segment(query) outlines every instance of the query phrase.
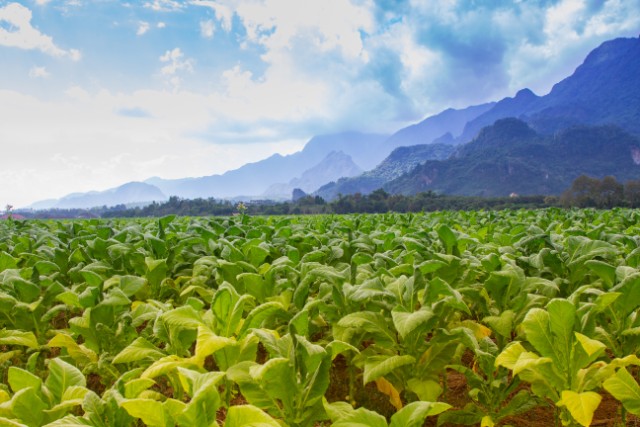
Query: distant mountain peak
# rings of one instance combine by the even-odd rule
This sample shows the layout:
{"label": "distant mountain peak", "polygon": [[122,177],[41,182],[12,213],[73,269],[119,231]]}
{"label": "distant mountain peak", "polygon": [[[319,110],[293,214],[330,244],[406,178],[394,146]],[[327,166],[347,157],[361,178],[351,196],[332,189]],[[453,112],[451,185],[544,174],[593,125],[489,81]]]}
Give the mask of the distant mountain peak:
{"label": "distant mountain peak", "polygon": [[515,96],[516,99],[521,98],[519,99],[526,98],[536,98],[538,97],[533,91],[528,88],[525,88],[518,91]]}

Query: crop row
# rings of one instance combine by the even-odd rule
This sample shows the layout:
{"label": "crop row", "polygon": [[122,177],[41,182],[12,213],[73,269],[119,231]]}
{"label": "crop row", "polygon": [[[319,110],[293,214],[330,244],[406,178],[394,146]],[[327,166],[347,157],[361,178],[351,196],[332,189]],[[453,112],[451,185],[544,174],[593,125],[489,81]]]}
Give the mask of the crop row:
{"label": "crop row", "polygon": [[[618,404],[617,422],[623,424],[640,414],[640,387],[637,382],[640,341],[640,272],[640,214],[632,210],[536,211],[469,212],[303,217],[164,218],[152,220],[2,221],[0,233],[0,426],[136,426],[346,426],[505,425],[536,408],[552,408],[557,425],[591,425],[604,395]],[[450,378],[464,378],[464,401],[448,401]]]}

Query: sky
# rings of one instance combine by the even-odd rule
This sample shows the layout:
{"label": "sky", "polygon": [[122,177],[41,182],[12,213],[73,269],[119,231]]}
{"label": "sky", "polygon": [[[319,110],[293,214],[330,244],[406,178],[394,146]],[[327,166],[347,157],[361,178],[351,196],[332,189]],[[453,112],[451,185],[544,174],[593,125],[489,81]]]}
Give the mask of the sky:
{"label": "sky", "polygon": [[0,204],[19,206],[76,192],[102,190],[155,176],[177,178],[217,174],[277,153],[287,154],[300,150],[312,136],[349,130],[388,134],[447,108],[459,108],[512,96],[526,86],[540,95],[548,93],[554,83],[571,74],[589,52],[604,41],[618,37],[637,37],[640,32],[640,0],[183,0],[34,0],[14,1],[0,0]]}

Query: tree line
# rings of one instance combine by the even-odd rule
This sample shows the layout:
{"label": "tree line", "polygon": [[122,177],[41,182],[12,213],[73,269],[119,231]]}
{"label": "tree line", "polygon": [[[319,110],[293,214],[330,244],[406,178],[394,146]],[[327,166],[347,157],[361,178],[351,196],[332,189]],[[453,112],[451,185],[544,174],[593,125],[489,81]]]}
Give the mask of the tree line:
{"label": "tree line", "polygon": [[563,192],[559,199],[559,203],[565,207],[575,207],[586,208],[588,207],[604,209],[616,207],[628,207],[635,208],[640,207],[640,180],[630,180],[623,183],[617,181],[615,177],[611,176],[606,176],[601,179],[582,175],[574,180],[570,188]]}
{"label": "tree line", "polygon": [[359,213],[414,212],[423,212],[443,210],[470,210],[531,209],[551,207],[569,207],[587,208],[640,207],[640,180],[631,180],[621,184],[612,175],[600,179],[582,175],[573,181],[571,187],[558,196],[533,195],[529,196],[490,197],[451,195],[439,194],[431,191],[418,193],[414,195],[390,194],[382,189],[366,194],[339,195],[336,199],[328,202],[319,196],[307,195],[298,198],[294,201],[277,202],[269,200],[245,202],[239,210],[239,204],[231,201],[208,198],[185,199],[175,196],[170,197],[166,202],[154,202],[146,206],[132,207],[121,205],[110,207],[103,206],[90,209],[56,209],[41,211],[19,211],[26,218],[72,218],[159,217],[172,214],[184,216],[228,216],[241,213],[252,215],[336,214]]}

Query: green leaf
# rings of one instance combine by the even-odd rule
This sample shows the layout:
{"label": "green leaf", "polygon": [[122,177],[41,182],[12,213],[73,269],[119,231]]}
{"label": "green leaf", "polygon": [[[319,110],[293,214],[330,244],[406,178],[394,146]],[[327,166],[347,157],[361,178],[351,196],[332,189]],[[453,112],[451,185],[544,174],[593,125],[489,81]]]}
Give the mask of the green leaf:
{"label": "green leaf", "polygon": [[606,290],[612,287],[615,281],[616,275],[616,267],[601,261],[597,260],[590,260],[585,262],[585,266],[598,275],[602,279],[606,286]]}
{"label": "green leaf", "polygon": [[30,387],[37,391],[39,391],[42,385],[42,379],[39,377],[27,371],[17,367],[11,366],[8,370],[8,382],[10,386],[12,391],[15,393],[23,389]]}
{"label": "green leaf", "polygon": [[147,286],[147,282],[144,278],[135,276],[122,276],[119,280],[119,287],[124,293],[127,297],[131,297]]}
{"label": "green leaf", "polygon": [[59,358],[49,360],[49,374],[45,383],[47,387],[53,394],[56,399],[56,402],[61,402],[65,392],[69,387],[76,386],[86,387],[86,379],[80,370]]}
{"label": "green leaf", "polygon": [[224,426],[227,427],[282,427],[279,423],[266,413],[260,409],[252,405],[239,405],[235,406],[231,406],[228,410]]}
{"label": "green leaf", "polygon": [[132,417],[141,419],[147,426],[154,427],[169,427],[173,425],[166,415],[162,403],[158,401],[150,399],[131,399],[122,401],[120,404]]}
{"label": "green leaf", "polygon": [[124,396],[130,399],[139,397],[140,393],[146,390],[155,384],[154,380],[147,378],[137,378],[132,380],[131,380],[124,384]]}
{"label": "green leaf", "polygon": [[47,407],[47,406],[38,395],[33,388],[26,388],[19,391],[15,394],[10,402],[10,407],[14,415],[21,421],[31,427],[38,427],[43,424],[44,416],[44,411]]}
{"label": "green leaf", "polygon": [[603,386],[610,394],[623,404],[624,408],[632,414],[640,416],[640,387],[631,375],[626,368],[621,368],[611,377],[604,381]]}
{"label": "green leaf", "polygon": [[323,398],[323,406],[327,415],[328,415],[330,420],[334,422],[338,420],[346,417],[355,411],[353,407],[349,403],[342,401],[337,401],[331,403],[327,402],[326,398]]}
{"label": "green leaf", "polygon": [[484,318],[483,321],[494,331],[498,334],[502,336],[507,338],[511,337],[511,333],[513,329],[513,325],[515,318],[515,313],[511,310],[506,310],[498,316],[489,316]]}
{"label": "green leaf", "polygon": [[[92,426],[92,424],[86,419],[71,415],[68,415],[62,418],[45,425],[44,427],[67,427],[88,426]],[[1,422],[0,426],[2,426]]]}
{"label": "green leaf", "polygon": [[238,336],[241,337],[247,333],[251,328],[258,328],[270,317],[277,313],[286,313],[281,303],[273,301],[271,302],[267,302],[260,305],[253,309],[247,316],[239,332]]}
{"label": "green leaf", "polygon": [[16,345],[25,346],[34,349],[39,346],[37,339],[33,332],[29,332],[17,330],[8,330],[4,329],[0,331],[0,345]]}
{"label": "green leaf", "polygon": [[495,363],[496,366],[502,366],[507,368],[513,370],[521,354],[526,352],[526,350],[519,341],[515,341],[508,344],[504,349],[497,357]]}
{"label": "green leaf", "polygon": [[390,373],[396,369],[408,365],[413,364],[417,361],[415,358],[409,355],[405,355],[401,356],[397,355],[392,357],[384,356],[373,356],[366,358],[365,363],[363,377],[364,384],[366,384]]}
{"label": "green leaf", "polygon": [[451,405],[441,402],[428,402],[421,401],[410,403],[391,417],[391,422],[389,427],[421,427],[424,423],[426,417],[437,415],[451,408]]}
{"label": "green leaf", "polygon": [[394,325],[400,336],[404,339],[413,331],[422,326],[427,324],[434,316],[433,311],[427,307],[424,307],[419,310],[411,313],[397,310],[391,312]]}
{"label": "green leaf", "polygon": [[332,427],[388,427],[386,420],[382,415],[364,408],[360,408],[348,414],[343,418],[332,424]]}
{"label": "green leaf", "polygon": [[228,346],[232,346],[236,344],[236,340],[232,338],[220,337],[207,328],[203,326],[198,326],[198,333],[196,343],[195,359],[199,365],[203,363],[206,357]]}
{"label": "green leaf", "polygon": [[580,424],[585,427],[590,426],[593,419],[593,416],[602,399],[600,395],[594,392],[587,392],[579,393],[565,389],[561,394],[561,400],[556,404],[559,406],[565,406],[568,410],[573,418]]}
{"label": "green leaf", "polygon": [[114,357],[112,363],[116,364],[121,363],[130,363],[145,360],[156,361],[165,356],[164,353],[152,344],[142,337],[139,337],[135,340]]}
{"label": "green leaf", "polygon": [[533,345],[540,355],[553,358],[555,362],[560,363],[558,359],[559,355],[555,349],[554,338],[552,335],[550,328],[550,324],[549,313],[543,309],[535,308],[529,311],[522,322],[522,326],[525,332],[527,340]]}
{"label": "green leaf", "polygon": [[425,401],[436,401],[443,391],[443,389],[439,382],[432,380],[423,380],[416,378],[410,378],[407,383],[407,388],[418,396],[420,400]]}
{"label": "green leaf", "polygon": [[92,350],[87,348],[83,345],[78,345],[74,339],[69,335],[61,333],[52,338],[46,346],[65,348],[71,357],[77,362],[81,364],[95,363],[99,360],[97,354]]}

